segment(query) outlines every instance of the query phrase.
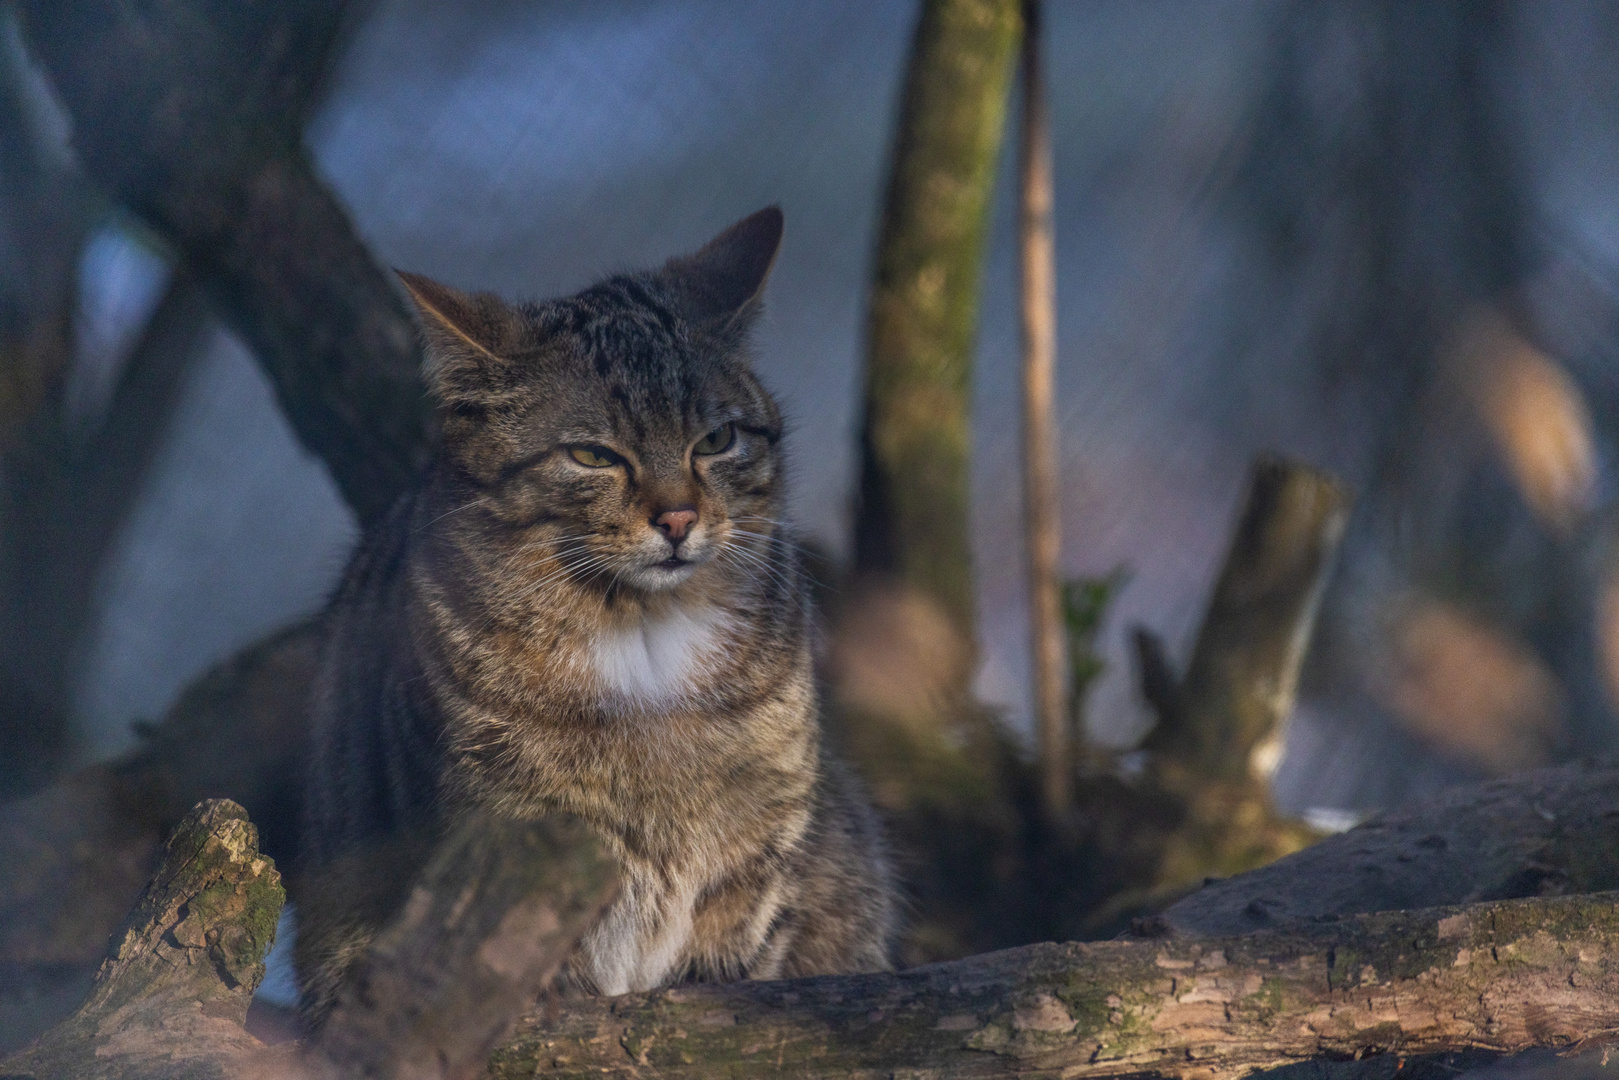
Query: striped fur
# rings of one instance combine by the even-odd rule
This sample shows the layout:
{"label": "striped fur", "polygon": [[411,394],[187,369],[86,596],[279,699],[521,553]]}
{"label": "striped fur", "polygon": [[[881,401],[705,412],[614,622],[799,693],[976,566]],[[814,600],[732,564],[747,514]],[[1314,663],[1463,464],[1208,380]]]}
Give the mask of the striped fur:
{"label": "striped fur", "polygon": [[[740,222],[699,252],[648,274],[615,277],[568,299],[519,308],[403,274],[420,310],[445,445],[420,486],[366,537],[328,613],[328,640],[318,688],[297,958],[307,1009],[318,1020],[348,965],[399,904],[409,876],[457,808],[475,804],[519,816],[567,810],[591,822],[622,864],[622,894],[569,965],[579,983],[610,994],[686,979],[761,978],[886,969],[895,919],[894,891],[877,827],[857,784],[821,747],[806,579],[782,524],[781,414],[747,365],[745,337],[780,237],[780,213],[773,208]],[[693,508],[698,517],[677,549],[655,522],[669,508]],[[594,468],[572,455],[580,446],[609,462]]]}

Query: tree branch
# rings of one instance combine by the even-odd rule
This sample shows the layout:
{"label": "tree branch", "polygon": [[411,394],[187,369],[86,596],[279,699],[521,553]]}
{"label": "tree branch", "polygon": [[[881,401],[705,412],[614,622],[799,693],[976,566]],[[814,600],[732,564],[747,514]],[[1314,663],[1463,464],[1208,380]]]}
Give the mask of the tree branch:
{"label": "tree branch", "polygon": [[617,891],[616,867],[606,858],[583,823],[569,818],[530,824],[475,814],[464,819],[423,871],[400,916],[375,941],[342,991],[320,1034],[317,1049],[341,1074],[372,1077],[415,1076],[422,1063],[433,1062],[446,1077],[477,1077],[497,1043],[523,1009],[528,1008]]}
{"label": "tree branch", "polygon": [[411,483],[426,458],[432,414],[419,379],[415,332],[403,300],[363,244],[345,211],[316,175],[301,144],[302,128],[353,6],[340,0],[288,0],[282,3],[222,4],[199,0],[22,0],[29,36],[74,120],[74,139],[85,169],[180,251],[259,358],[300,441],[322,459],[362,523],[376,517]]}
{"label": "tree branch", "polygon": [[[1619,1034],[1619,894],[1600,893],[1338,918],[1326,916],[1244,936],[1035,945],[889,974],[684,987],[617,998],[578,1000],[524,1017],[490,1063],[493,1076],[690,1077],[927,1075],[942,1078],[1032,1075],[1091,1077],[1146,1074],[1214,1080],[1313,1058],[1483,1050],[1500,1053],[1597,1041]],[[470,824],[445,840],[400,916],[380,938],[317,1045],[297,1060],[256,1043],[240,1028],[281,898],[273,867],[255,851],[253,827],[234,803],[204,803],[166,845],[164,862],[80,1012],[0,1069],[37,1078],[226,1075],[322,1077],[360,1070],[374,1076],[468,1076],[518,1003],[542,984],[611,894],[613,876],[577,823]]]}

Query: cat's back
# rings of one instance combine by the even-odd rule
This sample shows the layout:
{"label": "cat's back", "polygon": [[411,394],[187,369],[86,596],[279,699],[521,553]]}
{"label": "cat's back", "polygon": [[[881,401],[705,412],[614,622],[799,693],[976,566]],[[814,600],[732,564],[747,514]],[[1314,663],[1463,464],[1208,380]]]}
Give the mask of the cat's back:
{"label": "cat's back", "polygon": [[411,547],[421,495],[415,493],[398,501],[385,516],[366,531],[323,617],[321,660],[311,694],[312,735],[305,804],[305,862],[326,865],[380,837],[423,825],[429,815],[438,764],[437,733],[430,699],[419,685],[422,674],[411,640],[408,586]]}

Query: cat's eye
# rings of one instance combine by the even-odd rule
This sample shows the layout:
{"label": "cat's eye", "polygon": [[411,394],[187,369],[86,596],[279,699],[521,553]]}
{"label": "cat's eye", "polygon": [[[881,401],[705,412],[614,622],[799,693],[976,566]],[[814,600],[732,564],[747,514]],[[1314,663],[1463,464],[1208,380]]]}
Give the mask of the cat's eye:
{"label": "cat's eye", "polygon": [[709,456],[718,454],[730,448],[735,439],[735,429],[734,424],[727,424],[711,431],[696,443],[693,448],[693,454]]}
{"label": "cat's eye", "polygon": [[604,447],[596,446],[577,446],[569,449],[570,456],[577,462],[590,468],[606,468],[619,463],[620,457]]}

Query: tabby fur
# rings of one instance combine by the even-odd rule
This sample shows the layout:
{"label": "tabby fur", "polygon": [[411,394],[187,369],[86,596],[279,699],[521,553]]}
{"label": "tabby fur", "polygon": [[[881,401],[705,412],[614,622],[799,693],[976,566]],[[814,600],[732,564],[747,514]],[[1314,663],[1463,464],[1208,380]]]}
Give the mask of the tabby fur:
{"label": "tabby fur", "polygon": [[622,892],[568,964],[576,982],[609,995],[692,979],[766,978],[887,969],[896,897],[878,828],[857,783],[822,747],[806,577],[783,525],[782,415],[749,367],[747,335],[781,237],[782,215],[773,207],[740,221],[698,252],[650,273],[615,276],[571,298],[521,307],[402,274],[418,309],[443,430],[443,448],[417,488],[366,536],[330,608],[317,693],[296,957],[306,1010],[318,1022],[352,961],[397,906],[431,842],[468,805],[523,817],[568,811],[592,824],[621,864]]}

